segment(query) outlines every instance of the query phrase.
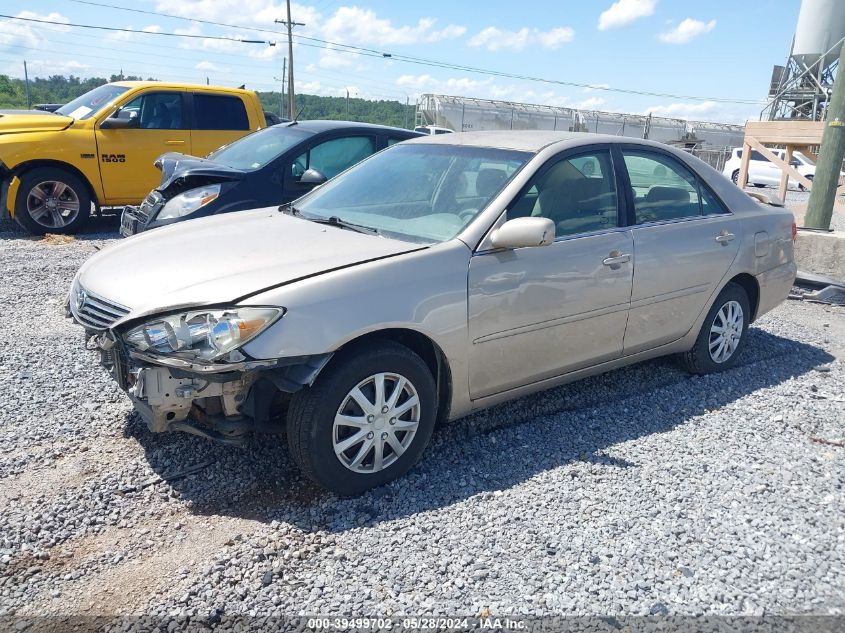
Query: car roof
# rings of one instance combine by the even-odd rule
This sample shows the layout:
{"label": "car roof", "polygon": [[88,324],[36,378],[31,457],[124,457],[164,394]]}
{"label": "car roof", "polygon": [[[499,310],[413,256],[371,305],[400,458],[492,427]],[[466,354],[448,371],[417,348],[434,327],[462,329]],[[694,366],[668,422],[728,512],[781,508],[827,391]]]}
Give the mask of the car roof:
{"label": "car roof", "polygon": [[359,122],[331,120],[304,120],[306,121],[288,122],[281,123],[272,127],[290,127],[315,134],[328,131],[337,130],[355,130],[389,132],[397,132],[409,135],[413,137],[423,135],[412,130],[402,128]]}
{"label": "car roof", "polygon": [[185,89],[205,91],[216,91],[234,93],[249,93],[255,95],[254,91],[247,90],[240,88],[202,84],[197,84],[177,82],[145,81],[125,81],[109,82],[113,85],[130,88],[158,87],[158,88],[174,90],[177,89]]}
{"label": "car roof", "polygon": [[658,142],[628,137],[580,132],[569,132],[545,130],[507,130],[505,131],[489,131],[467,132],[439,135],[425,135],[419,138],[411,139],[405,143],[424,144],[453,145],[483,147],[537,153],[550,145],[563,144],[570,146],[603,143],[617,143],[636,144],[666,148],[666,145]]}

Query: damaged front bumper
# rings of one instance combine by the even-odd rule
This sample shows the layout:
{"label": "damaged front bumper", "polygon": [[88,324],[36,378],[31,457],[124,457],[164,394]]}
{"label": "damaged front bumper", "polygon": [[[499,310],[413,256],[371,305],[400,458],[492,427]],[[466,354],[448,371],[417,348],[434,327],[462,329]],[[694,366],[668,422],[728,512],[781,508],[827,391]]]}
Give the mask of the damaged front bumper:
{"label": "damaged front bumper", "polygon": [[312,384],[332,354],[264,360],[246,360],[238,363],[198,364],[175,358],[158,357],[129,350],[111,331],[89,337],[89,347],[93,344],[100,353],[102,364],[131,399],[135,407],[151,432],[183,431],[231,444],[240,444],[249,432],[276,432],[280,430],[276,416],[285,396]]}

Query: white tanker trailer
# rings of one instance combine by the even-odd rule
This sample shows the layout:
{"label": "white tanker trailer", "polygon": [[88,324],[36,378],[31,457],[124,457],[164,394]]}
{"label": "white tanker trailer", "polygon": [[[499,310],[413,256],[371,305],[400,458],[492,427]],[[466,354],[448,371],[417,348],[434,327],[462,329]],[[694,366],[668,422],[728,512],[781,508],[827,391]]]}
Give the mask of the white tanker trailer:
{"label": "white tanker trailer", "polygon": [[742,145],[744,126],[736,125],[693,121],[647,115],[625,114],[463,97],[429,94],[422,94],[418,100],[416,110],[416,125],[445,127],[455,131],[502,130],[521,130],[534,129],[589,132],[650,139],[690,149],[703,150],[719,150]]}

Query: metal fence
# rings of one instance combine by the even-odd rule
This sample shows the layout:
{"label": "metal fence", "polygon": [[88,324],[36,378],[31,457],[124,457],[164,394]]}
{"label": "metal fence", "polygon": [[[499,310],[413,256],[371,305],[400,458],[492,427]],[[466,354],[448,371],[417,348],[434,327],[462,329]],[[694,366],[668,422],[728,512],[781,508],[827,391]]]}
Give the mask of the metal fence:
{"label": "metal fence", "polygon": [[707,163],[719,172],[723,171],[725,164],[729,157],[731,152],[731,148],[727,147],[723,148],[697,149],[685,150]]}

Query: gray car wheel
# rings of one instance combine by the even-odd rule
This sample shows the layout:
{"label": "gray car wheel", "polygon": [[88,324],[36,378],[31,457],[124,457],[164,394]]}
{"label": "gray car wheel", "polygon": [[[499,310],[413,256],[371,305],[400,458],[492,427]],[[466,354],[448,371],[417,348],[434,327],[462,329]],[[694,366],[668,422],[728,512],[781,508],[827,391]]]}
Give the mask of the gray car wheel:
{"label": "gray car wheel", "polygon": [[713,304],[705,319],[693,348],[681,356],[685,367],[692,373],[702,374],[723,371],[734,366],[746,341],[751,315],[749,301],[745,290],[738,284],[731,282],[726,285]]}
{"label": "gray car wheel", "polygon": [[437,399],[435,382],[425,362],[410,349],[391,341],[379,341],[365,346],[355,346],[336,355],[320,375],[314,385],[294,394],[287,413],[287,436],[291,455],[304,474],[325,488],[343,495],[357,494],[395,479],[409,470],[418,460],[432,435],[437,411]]}
{"label": "gray car wheel", "polygon": [[91,206],[91,197],[86,184],[73,174],[63,169],[47,167],[32,170],[22,175],[15,203],[15,218],[18,223],[32,233],[38,235],[49,233],[62,234],[75,233],[87,223]]}

